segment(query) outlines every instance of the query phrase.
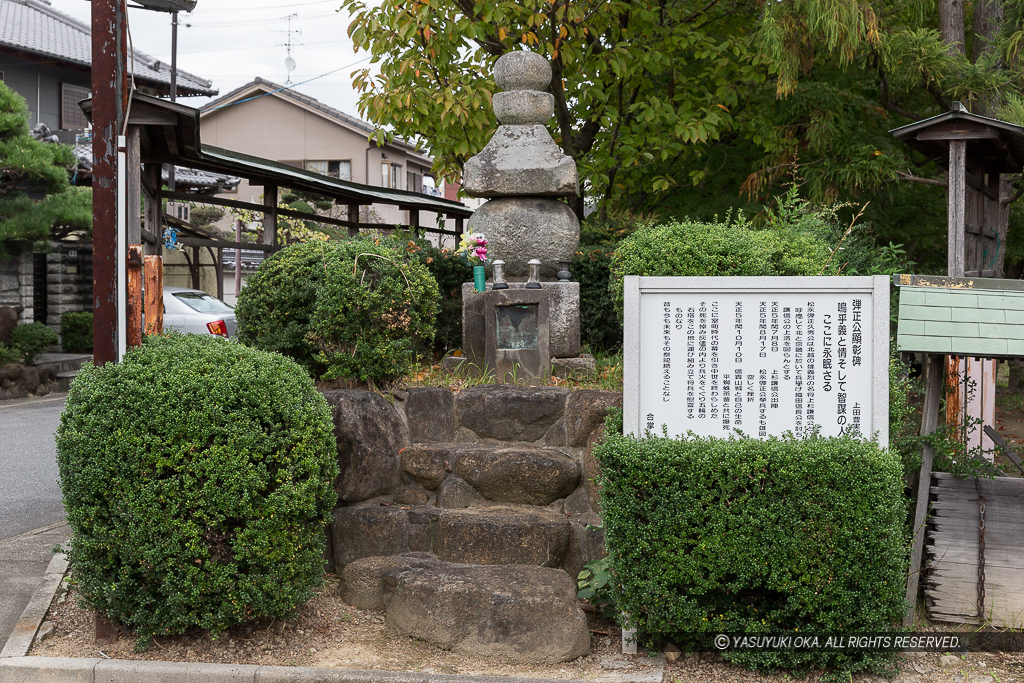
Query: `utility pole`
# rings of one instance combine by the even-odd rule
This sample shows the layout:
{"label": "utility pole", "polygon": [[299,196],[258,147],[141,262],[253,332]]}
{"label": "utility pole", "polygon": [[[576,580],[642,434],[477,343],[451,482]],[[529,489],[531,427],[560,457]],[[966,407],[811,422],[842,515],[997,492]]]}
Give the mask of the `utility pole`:
{"label": "utility pole", "polygon": [[93,157],[93,230],[94,262],[93,266],[94,362],[98,365],[117,361],[117,339],[119,322],[117,312],[117,253],[125,246],[117,244],[117,209],[119,201],[117,175],[118,138],[122,135],[128,94],[125,87],[125,66],[127,59],[126,23],[125,9],[120,0],[91,0]]}

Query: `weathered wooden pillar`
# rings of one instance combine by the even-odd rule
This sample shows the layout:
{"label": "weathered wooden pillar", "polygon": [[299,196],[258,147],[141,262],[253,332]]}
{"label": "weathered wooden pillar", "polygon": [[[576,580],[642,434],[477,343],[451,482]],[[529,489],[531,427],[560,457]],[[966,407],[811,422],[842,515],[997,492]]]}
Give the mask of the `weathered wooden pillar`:
{"label": "weathered wooden pillar", "polygon": [[150,255],[144,257],[145,279],[145,334],[161,334],[163,327],[163,264],[161,255]]}
{"label": "weathered wooden pillar", "polygon": [[146,180],[145,185],[148,189],[143,198],[145,210],[144,227],[146,232],[150,233],[155,239],[155,243],[147,243],[146,252],[150,255],[162,255],[163,231],[162,187],[161,170],[160,164],[146,164],[144,175]]}
{"label": "weathered wooden pillar", "polygon": [[278,189],[276,185],[268,184],[264,186],[263,203],[266,208],[263,217],[263,244],[271,246],[276,246],[277,242],[277,215]]}
{"label": "weathered wooden pillar", "polygon": [[[128,347],[141,347],[144,326],[143,301],[143,247],[138,244],[130,244],[128,248],[128,252],[126,261],[127,271],[126,341]],[[135,211],[137,224],[138,211]]]}
{"label": "weathered wooden pillar", "polygon": [[359,222],[360,204],[348,204],[348,220],[356,225],[348,227],[348,237],[356,237],[359,233]]}

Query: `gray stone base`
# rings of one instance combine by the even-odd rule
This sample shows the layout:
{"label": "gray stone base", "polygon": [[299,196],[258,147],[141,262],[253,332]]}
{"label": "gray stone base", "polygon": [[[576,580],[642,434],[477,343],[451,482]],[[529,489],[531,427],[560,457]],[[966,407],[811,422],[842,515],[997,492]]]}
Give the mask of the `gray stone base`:
{"label": "gray stone base", "polygon": [[593,356],[588,354],[584,354],[575,358],[552,358],[551,365],[551,371],[554,376],[566,378],[585,379],[593,377],[596,373],[596,362]]}
{"label": "gray stone base", "polygon": [[[573,358],[579,356],[581,344],[580,339],[580,327],[579,282],[541,282],[542,287],[548,294],[549,348],[551,356],[555,358]],[[473,283],[463,283],[463,353],[472,360],[480,359],[481,368],[485,357],[485,345],[484,294],[475,292]],[[508,284],[512,290],[525,289],[525,282],[512,282]],[[488,282],[487,288],[490,292],[494,283]]]}

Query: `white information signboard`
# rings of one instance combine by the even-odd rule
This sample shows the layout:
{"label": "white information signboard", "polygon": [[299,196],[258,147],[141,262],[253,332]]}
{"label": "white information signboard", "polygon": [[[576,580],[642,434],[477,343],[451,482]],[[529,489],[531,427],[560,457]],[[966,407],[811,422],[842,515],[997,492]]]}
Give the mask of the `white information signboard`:
{"label": "white information signboard", "polygon": [[661,433],[664,425],[671,437],[691,432],[701,436],[726,437],[738,430],[748,437],[766,438],[790,432],[801,437],[816,427],[824,437],[854,432],[888,442],[889,279],[885,277],[767,277],[691,278],[626,276],[625,281],[624,429],[628,434]]}

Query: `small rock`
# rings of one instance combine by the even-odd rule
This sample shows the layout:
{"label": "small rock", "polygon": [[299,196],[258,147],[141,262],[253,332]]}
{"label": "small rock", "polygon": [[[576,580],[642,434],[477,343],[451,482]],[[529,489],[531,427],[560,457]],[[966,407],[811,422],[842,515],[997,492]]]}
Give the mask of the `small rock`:
{"label": "small rock", "polygon": [[952,667],[959,666],[961,662],[960,658],[953,655],[944,655],[940,658],[939,662],[942,667]]}
{"label": "small rock", "polygon": [[969,683],[993,683],[994,679],[991,675],[974,675],[969,678]]}
{"label": "small rock", "polygon": [[304,633],[306,632],[302,629],[297,629],[297,634],[302,635],[306,634]]}
{"label": "small rock", "polygon": [[610,656],[605,656],[601,658],[601,666],[603,669],[614,670],[624,670],[632,667],[633,663],[629,660],[623,657],[615,655]]}
{"label": "small rock", "polygon": [[612,642],[611,638],[606,638],[604,639],[603,640],[603,644],[606,648],[607,647],[611,646]]}
{"label": "small rock", "polygon": [[914,663],[913,667],[916,672],[920,674],[924,674],[928,673],[929,669],[919,664]]}
{"label": "small rock", "polygon": [[36,642],[41,643],[53,635],[55,629],[51,621],[44,621],[41,625],[36,636]]}
{"label": "small rock", "polygon": [[669,642],[665,646],[662,651],[669,662],[674,662],[678,660],[682,654],[680,648],[673,643]]}
{"label": "small rock", "polygon": [[965,675],[955,675],[953,678],[953,683],[963,683],[965,679]]}

